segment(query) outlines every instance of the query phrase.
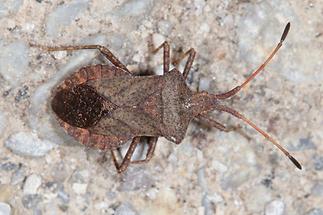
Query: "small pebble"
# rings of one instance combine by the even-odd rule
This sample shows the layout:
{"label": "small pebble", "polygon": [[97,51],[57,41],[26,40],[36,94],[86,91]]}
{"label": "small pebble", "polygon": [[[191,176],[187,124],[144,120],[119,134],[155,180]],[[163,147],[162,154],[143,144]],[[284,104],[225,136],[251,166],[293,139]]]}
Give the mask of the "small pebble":
{"label": "small pebble", "polygon": [[199,81],[199,90],[204,91],[202,90],[207,90],[205,91],[209,90],[210,86],[210,82],[211,82],[210,78],[206,77],[202,77]]}
{"label": "small pebble", "polygon": [[323,181],[322,181],[315,183],[311,190],[311,194],[315,196],[318,196],[323,197]]}
{"label": "small pebble", "polygon": [[80,195],[85,194],[87,190],[87,186],[88,186],[87,184],[75,183],[73,183],[72,187],[75,193]]}
{"label": "small pebble", "polygon": [[0,112],[0,133],[2,133],[7,126],[7,119],[6,115],[2,112]]}
{"label": "small pebble", "polygon": [[253,196],[253,198],[249,198],[245,200],[245,206],[248,210],[250,214],[259,214],[259,212],[264,210],[265,205],[272,199],[271,197],[271,193],[267,191],[269,190],[263,186],[253,186],[247,190],[245,196]]}
{"label": "small pebble", "polygon": [[123,203],[118,207],[117,208],[115,212],[115,215],[138,215],[138,214],[135,210],[131,204],[126,202],[127,203]]}
{"label": "small pebble", "polygon": [[0,165],[0,169],[6,171],[10,171],[14,170],[18,168],[18,165],[14,163],[10,162],[5,162],[7,163],[4,163]]}
{"label": "small pebble", "polygon": [[113,14],[120,17],[124,18],[125,16],[128,17],[138,16],[143,17],[148,13],[150,12],[153,6],[153,0],[143,0],[139,1],[135,0],[130,0],[128,1],[127,1],[115,10]]}
{"label": "small pebble", "polygon": [[68,26],[72,21],[76,19],[78,15],[82,13],[82,11],[86,9],[88,5],[88,0],[75,0],[70,3],[65,3],[60,5],[51,13],[47,16],[46,31],[49,36],[54,37],[58,36],[61,31],[63,27]]}
{"label": "small pebble", "polygon": [[1,184],[0,182],[0,201],[1,201],[5,202],[10,200],[15,194],[15,190],[14,192],[15,188],[14,187],[7,184]]}
{"label": "small pebble", "polygon": [[17,12],[23,3],[23,0],[12,0],[8,1],[1,1],[0,4],[0,18],[1,18],[10,14],[15,13]]}
{"label": "small pebble", "polygon": [[314,156],[314,169],[318,171],[322,171],[323,169],[323,156]]}
{"label": "small pebble", "polygon": [[17,102],[21,102],[20,101],[29,97],[28,92],[28,88],[29,90],[28,86],[24,85],[21,89],[19,89],[15,98],[16,103]]}
{"label": "small pebble", "polygon": [[292,151],[301,151],[313,149],[316,149],[316,146],[313,141],[309,138],[300,138],[297,144],[293,145],[292,145],[288,148]]}
{"label": "small pebble", "polygon": [[125,174],[125,178],[124,176],[121,186],[118,189],[123,192],[128,191],[132,191],[142,189],[146,189],[152,187],[152,186],[154,183],[153,178],[142,169],[138,168],[129,168]]}
{"label": "small pebble", "polygon": [[59,199],[63,202],[61,203],[68,204],[70,200],[69,194],[64,191],[64,189],[60,189],[57,194]]}
{"label": "small pebble", "polygon": [[14,153],[18,155],[36,157],[40,157],[46,155],[49,151],[53,149],[54,145],[50,142],[45,140],[44,141],[38,138],[38,136],[34,133],[23,132],[19,132],[12,135],[5,141],[5,146],[9,149]]}
{"label": "small pebble", "polygon": [[323,215],[323,209],[319,208],[315,208],[311,210],[305,215]]}
{"label": "small pebble", "polygon": [[0,215],[10,215],[11,213],[11,208],[9,204],[2,202],[0,202]]}
{"label": "small pebble", "polygon": [[0,73],[6,81],[10,83],[12,87],[13,86],[18,86],[21,81],[25,76],[28,71],[28,65],[29,61],[28,52],[29,52],[28,48],[25,43],[19,41],[8,44],[3,44],[0,39],[0,50],[1,48],[0,57]]}
{"label": "small pebble", "polygon": [[35,174],[31,174],[33,175],[28,176],[26,180],[23,188],[23,192],[25,195],[30,194],[36,194],[38,189],[40,186],[42,182],[42,181],[41,177]]}
{"label": "small pebble", "polygon": [[20,165],[18,169],[12,174],[10,183],[13,185],[16,185],[24,181],[26,176],[26,174],[24,168]]}
{"label": "small pebble", "polygon": [[270,202],[270,203],[266,205],[265,210],[265,215],[282,215],[284,214],[284,210],[285,206],[283,201],[279,200],[274,200]]}
{"label": "small pebble", "polygon": [[33,208],[34,208],[41,202],[43,197],[41,195],[37,194],[31,194],[27,195],[24,195],[22,198],[22,203],[24,207],[28,209]]}
{"label": "small pebble", "polygon": [[158,47],[165,41],[165,37],[163,35],[155,33],[155,34],[152,35],[153,43],[155,47]]}
{"label": "small pebble", "polygon": [[164,35],[168,35],[170,34],[173,27],[171,23],[169,21],[163,20],[159,22],[158,23],[158,29],[160,33]]}

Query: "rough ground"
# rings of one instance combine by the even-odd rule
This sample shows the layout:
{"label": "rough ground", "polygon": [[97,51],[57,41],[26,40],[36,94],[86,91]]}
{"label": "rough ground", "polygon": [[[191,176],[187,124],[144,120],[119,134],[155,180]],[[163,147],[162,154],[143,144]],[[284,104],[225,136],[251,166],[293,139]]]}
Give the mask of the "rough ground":
{"label": "rough ground", "polygon": [[[321,0],[291,1],[251,1],[155,0],[52,0],[9,0],[0,2],[0,110],[0,214],[114,214],[118,215],[135,214],[141,215],[156,214],[256,214],[277,215],[288,214],[323,215],[323,111],[323,74],[322,70],[323,48],[323,4]],[[108,47],[133,71],[141,71],[153,68],[159,74],[161,70],[161,53],[157,55],[148,63],[147,38],[152,33],[156,45],[169,40],[174,55],[193,47],[198,53],[188,82],[194,90],[199,83],[201,89],[211,92],[223,92],[242,82],[251,71],[258,66],[278,41],[285,24],[291,21],[291,30],[283,47],[263,74],[256,79],[247,89],[226,103],[243,113],[276,138],[298,158],[304,167],[300,172],[275,148],[254,131],[239,121],[225,114],[214,113],[214,117],[228,125],[242,124],[243,135],[236,132],[224,133],[192,123],[182,144],[176,145],[160,138],[154,158],[148,164],[132,167],[123,175],[117,175],[108,153],[106,163],[97,162],[101,155],[98,151],[85,149],[62,131],[57,125],[48,104],[51,89],[67,74],[86,64],[105,63],[104,59],[92,51],[46,53],[41,50],[29,47],[29,43],[52,45],[69,44],[101,44]]]}

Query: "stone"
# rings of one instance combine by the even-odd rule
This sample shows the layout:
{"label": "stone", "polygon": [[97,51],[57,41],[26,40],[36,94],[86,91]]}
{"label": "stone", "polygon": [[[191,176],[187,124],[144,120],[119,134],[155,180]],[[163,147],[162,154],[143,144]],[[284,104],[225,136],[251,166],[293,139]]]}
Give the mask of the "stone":
{"label": "stone", "polygon": [[42,182],[42,181],[41,177],[35,174],[31,174],[33,175],[28,176],[26,180],[23,188],[23,192],[25,195],[32,194],[36,194],[38,189],[40,186]]}
{"label": "stone", "polygon": [[285,205],[283,201],[278,199],[279,200],[274,200],[270,202],[270,203],[266,205],[265,210],[265,215],[283,215],[284,213],[284,211]]}
{"label": "stone", "polygon": [[297,143],[297,144],[289,146],[289,150],[294,151],[301,151],[305,150],[316,149],[316,146],[313,141],[309,138],[300,138],[298,142]]}
{"label": "stone", "polygon": [[311,190],[311,194],[315,196],[322,197],[323,197],[323,181],[318,181],[320,182],[316,182],[312,188]]}
{"label": "stone", "polygon": [[12,174],[10,183],[13,185],[16,185],[23,182],[25,179],[26,175],[25,170],[22,166],[21,164],[18,169]]}
{"label": "stone", "polygon": [[11,208],[9,204],[2,202],[0,202],[0,215],[11,215]]}
{"label": "stone", "polygon": [[2,133],[5,129],[7,127],[6,122],[7,124],[7,118],[5,114],[6,113],[0,112],[0,133]]}
{"label": "stone", "polygon": [[50,141],[44,140],[42,140],[38,138],[37,134],[33,133],[23,132],[19,132],[10,136],[5,142],[5,146],[9,149],[14,153],[18,155],[34,157],[40,157],[45,155],[51,150],[54,148],[54,143],[53,145]]}
{"label": "stone", "polygon": [[22,203],[25,208],[29,209],[34,208],[42,201],[43,197],[39,194],[27,194],[29,195],[24,195],[22,198]]}
{"label": "stone", "polygon": [[314,156],[314,169],[318,171],[322,171],[323,169],[323,156]]}
{"label": "stone", "polygon": [[138,215],[138,214],[130,203],[126,202],[127,203],[123,203],[119,206],[117,208],[115,211],[115,215]]}
{"label": "stone", "polygon": [[21,102],[20,101],[29,97],[28,91],[29,87],[25,85],[20,89],[19,89],[15,98],[16,103],[17,102]]}
{"label": "stone", "polygon": [[323,209],[319,208],[315,208],[311,210],[305,215],[323,215]]}
{"label": "stone", "polygon": [[29,56],[28,58],[28,56],[29,50],[25,43],[20,41],[13,42],[8,44],[5,44],[0,38],[0,50],[1,48],[0,57],[0,73],[7,82],[12,86],[18,86],[23,79],[26,75],[28,71]]}
{"label": "stone", "polygon": [[23,3],[23,0],[11,0],[7,1],[1,1],[0,4],[0,18],[4,17],[10,14],[15,13],[17,12]]}
{"label": "stone", "polygon": [[74,0],[74,1],[60,5],[51,13],[48,16],[46,26],[46,33],[51,37],[55,37],[59,35],[63,28],[67,26],[74,20],[75,20],[78,15],[82,13],[82,11],[86,9],[88,5],[88,0],[77,0],[79,1]]}
{"label": "stone", "polygon": [[117,189],[123,192],[128,191],[132,191],[142,189],[149,189],[154,183],[153,179],[147,172],[142,169],[134,167],[135,168],[129,168],[125,174],[122,183]]}
{"label": "stone", "polygon": [[8,162],[0,164],[0,169],[6,171],[10,171],[15,170],[19,167],[18,166],[16,163],[11,162]]}
{"label": "stone", "polygon": [[116,9],[113,14],[118,16],[121,17],[127,16],[128,17],[140,16],[141,18],[145,14],[151,11],[154,1],[152,0],[143,0],[139,1],[135,0],[130,0],[128,1],[127,1]]}
{"label": "stone", "polygon": [[86,193],[88,184],[77,183],[73,183],[72,187],[75,193],[81,195],[85,194]]}
{"label": "stone", "polygon": [[10,200],[14,195],[14,187],[7,184],[0,184],[0,202],[6,202]]}

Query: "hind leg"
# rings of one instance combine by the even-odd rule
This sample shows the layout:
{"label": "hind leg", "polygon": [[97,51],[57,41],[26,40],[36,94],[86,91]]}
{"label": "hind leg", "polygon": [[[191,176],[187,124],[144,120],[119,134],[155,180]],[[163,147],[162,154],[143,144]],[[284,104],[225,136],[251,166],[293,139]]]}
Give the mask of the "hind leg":
{"label": "hind leg", "polygon": [[118,172],[119,173],[121,173],[125,171],[128,167],[131,162],[131,158],[136,148],[140,141],[140,137],[135,137],[132,141],[125,156],[122,161],[121,164],[119,164],[113,151],[114,150],[111,150],[111,154],[115,165]]}
{"label": "hind leg", "polygon": [[169,45],[167,41],[163,42],[159,47],[155,48],[153,44],[152,37],[151,35],[148,42],[148,48],[150,53],[155,54],[162,48],[163,48],[163,68],[164,74],[167,74],[169,72],[170,62],[170,49]]}
{"label": "hind leg", "polygon": [[74,45],[68,46],[45,46],[34,44],[30,44],[30,46],[35,47],[37,47],[43,49],[47,51],[71,51],[87,49],[96,49],[100,51],[111,63],[117,67],[121,68],[126,71],[130,73],[126,67],[109,49],[103,46],[99,45],[78,45],[72,46]]}
{"label": "hind leg", "polygon": [[156,146],[158,138],[159,137],[149,137],[149,141],[148,143],[149,147],[147,151],[147,153],[145,159],[141,160],[131,161],[132,164],[137,164],[146,163],[150,161],[150,160],[153,156]]}

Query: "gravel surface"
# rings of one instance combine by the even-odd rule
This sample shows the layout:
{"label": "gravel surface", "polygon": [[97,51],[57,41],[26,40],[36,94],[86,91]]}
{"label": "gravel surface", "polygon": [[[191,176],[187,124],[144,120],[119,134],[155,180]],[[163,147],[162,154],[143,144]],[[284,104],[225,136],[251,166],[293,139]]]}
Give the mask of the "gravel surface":
{"label": "gravel surface", "polygon": [[[323,215],[323,109],[323,29],[322,18],[323,4],[321,0],[298,1],[289,0],[255,1],[204,0],[174,1],[140,0],[28,0],[0,1],[0,107],[0,214],[113,214],[120,215],[181,214],[209,214]],[[225,92],[243,81],[252,70],[259,66],[278,41],[287,22],[291,22],[291,29],[280,51],[263,73],[252,82],[248,87],[225,104],[236,109],[269,133],[293,154],[303,164],[303,170],[296,169],[286,157],[260,135],[237,119],[223,113],[213,112],[213,116],[228,126],[242,125],[241,131],[225,133],[192,121],[182,143],[178,146],[160,137],[153,159],[148,164],[133,165],[123,174],[117,174],[109,152],[104,163],[103,153],[92,149],[87,149],[65,133],[56,121],[49,104],[52,89],[67,75],[87,64],[106,64],[106,60],[95,51],[86,50],[74,52],[63,51],[50,53],[30,46],[29,43],[49,45],[100,44],[108,47],[133,73],[154,70],[156,74],[162,74],[162,52],[150,56],[147,49],[148,37],[152,34],[154,45],[158,46],[165,40],[169,41],[173,56],[177,56],[192,47],[198,52],[187,82],[193,91],[198,88],[213,93]]]}

